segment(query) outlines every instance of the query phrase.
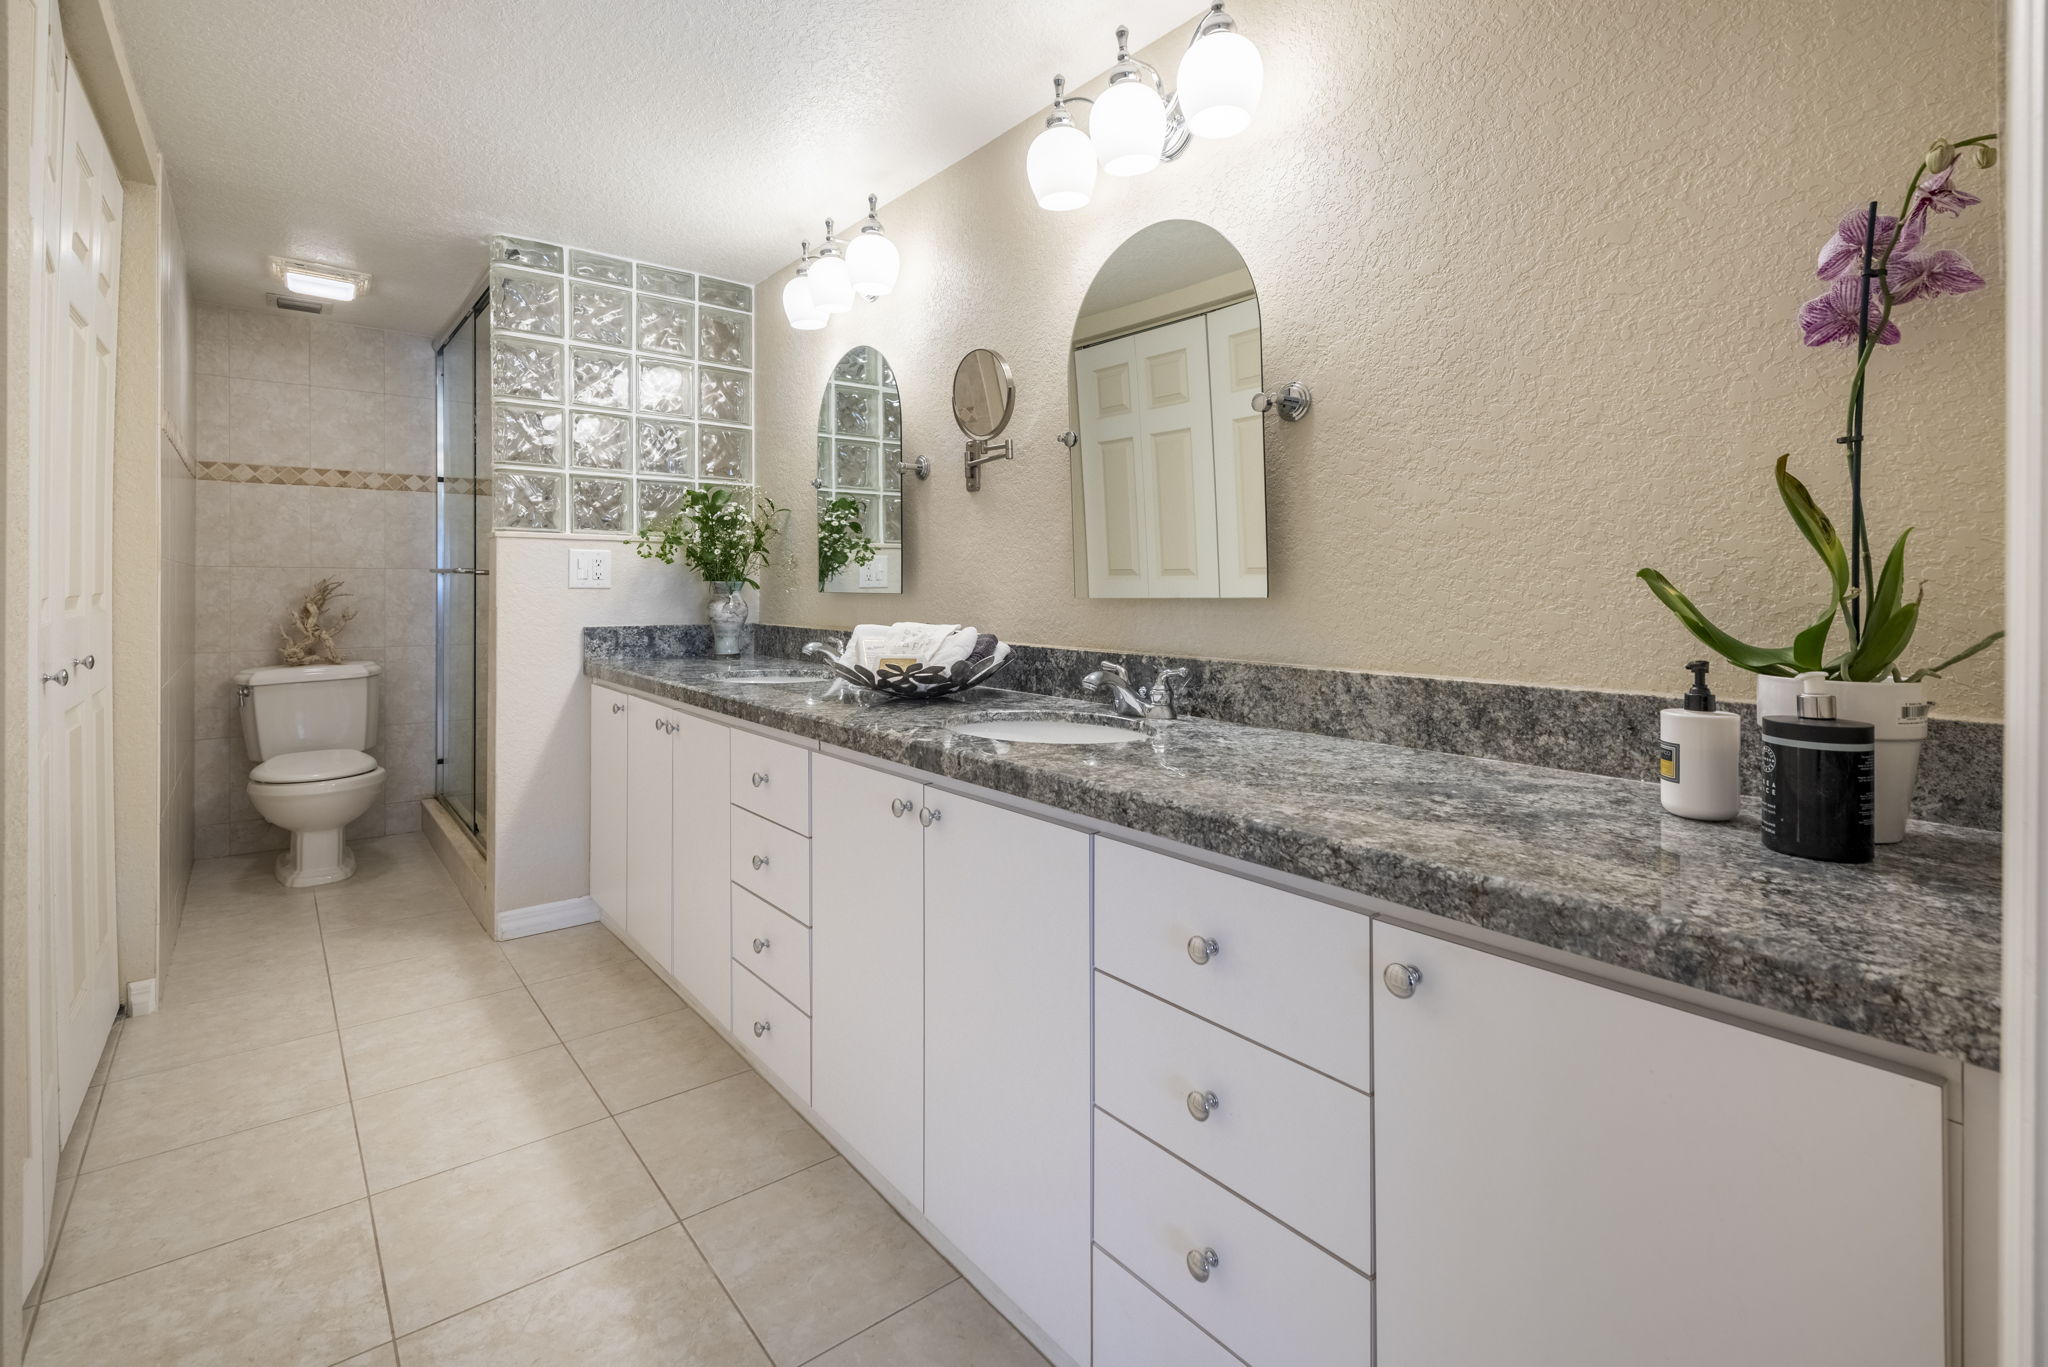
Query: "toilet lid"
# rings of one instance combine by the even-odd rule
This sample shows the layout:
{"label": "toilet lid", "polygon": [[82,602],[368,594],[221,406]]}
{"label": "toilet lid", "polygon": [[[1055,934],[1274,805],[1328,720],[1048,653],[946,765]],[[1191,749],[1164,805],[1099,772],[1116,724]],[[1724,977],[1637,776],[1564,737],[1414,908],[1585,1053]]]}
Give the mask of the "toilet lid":
{"label": "toilet lid", "polygon": [[257,765],[251,774],[252,781],[267,783],[306,783],[337,779],[368,773],[377,767],[377,760],[362,752],[345,749],[327,749],[278,755]]}

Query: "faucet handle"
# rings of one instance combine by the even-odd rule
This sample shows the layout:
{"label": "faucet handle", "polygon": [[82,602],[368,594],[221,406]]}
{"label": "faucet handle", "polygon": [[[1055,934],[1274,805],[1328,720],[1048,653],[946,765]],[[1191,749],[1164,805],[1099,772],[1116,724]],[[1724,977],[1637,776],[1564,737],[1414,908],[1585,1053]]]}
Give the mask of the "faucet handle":
{"label": "faucet handle", "polygon": [[1130,682],[1130,677],[1125,666],[1120,663],[1112,661],[1102,661],[1100,667],[1101,672],[1112,675],[1127,684]]}
{"label": "faucet handle", "polygon": [[1186,684],[1190,676],[1190,670],[1184,667],[1163,670],[1157,675],[1148,695],[1148,701],[1155,707],[1165,707],[1167,719],[1178,720],[1178,688]]}

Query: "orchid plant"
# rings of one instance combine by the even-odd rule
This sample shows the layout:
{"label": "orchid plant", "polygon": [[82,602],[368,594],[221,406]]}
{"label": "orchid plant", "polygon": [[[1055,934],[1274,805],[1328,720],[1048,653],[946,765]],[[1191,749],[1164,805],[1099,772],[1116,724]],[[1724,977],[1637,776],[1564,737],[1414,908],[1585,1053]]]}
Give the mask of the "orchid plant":
{"label": "orchid plant", "polygon": [[[1933,215],[1957,216],[1981,201],[1956,183],[1956,172],[1967,152],[1981,170],[1996,165],[1996,133],[1937,143],[1914,169],[1897,215],[1881,215],[1876,201],[1845,214],[1819,254],[1816,276],[1830,284],[1825,293],[1803,305],[1797,318],[1806,346],[1854,345],[1856,351],[1845,435],[1851,487],[1852,519],[1848,546],[1802,482],[1788,472],[1789,453],[1775,463],[1780,496],[1799,530],[1827,566],[1831,588],[1825,612],[1787,647],[1755,647],[1719,629],[1659,571],[1644,567],[1637,575],[1698,639],[1738,668],[1781,678],[1816,670],[1841,681],[1924,680],[1994,645],[2004,634],[1998,631],[1949,658],[1903,677],[1897,664],[1916,631],[1924,583],[1911,602],[1903,600],[1905,547],[1912,528],[1901,532],[1879,572],[1873,560],[1863,502],[1863,409],[1869,362],[1879,346],[1898,345],[1903,335],[1893,313],[1902,306],[1977,291],[1986,281],[1959,251],[1925,246]],[[1830,657],[1827,644],[1838,618],[1847,629],[1847,648]]]}

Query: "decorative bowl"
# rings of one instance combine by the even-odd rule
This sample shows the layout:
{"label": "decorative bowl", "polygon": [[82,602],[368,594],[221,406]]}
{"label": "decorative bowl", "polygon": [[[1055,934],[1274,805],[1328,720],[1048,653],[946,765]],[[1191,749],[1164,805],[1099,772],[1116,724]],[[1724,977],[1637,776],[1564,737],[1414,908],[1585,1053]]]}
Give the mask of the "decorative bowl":
{"label": "decorative bowl", "polygon": [[945,668],[919,666],[911,669],[889,668],[877,671],[841,662],[833,645],[825,642],[812,642],[803,647],[802,654],[817,659],[836,676],[864,690],[892,698],[916,700],[938,698],[978,686],[1000,672],[1011,658],[1011,652],[1003,651],[991,659],[978,662],[963,660]]}

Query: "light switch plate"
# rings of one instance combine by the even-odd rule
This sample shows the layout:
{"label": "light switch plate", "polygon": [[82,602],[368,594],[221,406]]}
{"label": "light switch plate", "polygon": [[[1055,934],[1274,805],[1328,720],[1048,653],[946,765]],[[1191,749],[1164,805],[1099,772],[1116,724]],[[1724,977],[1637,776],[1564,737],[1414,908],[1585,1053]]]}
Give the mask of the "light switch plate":
{"label": "light switch plate", "polygon": [[570,588],[605,589],[611,587],[612,552],[608,549],[571,548],[569,558],[569,584]]}
{"label": "light switch plate", "polygon": [[889,583],[889,568],[887,562],[879,554],[867,564],[859,566],[858,588],[886,588]]}

